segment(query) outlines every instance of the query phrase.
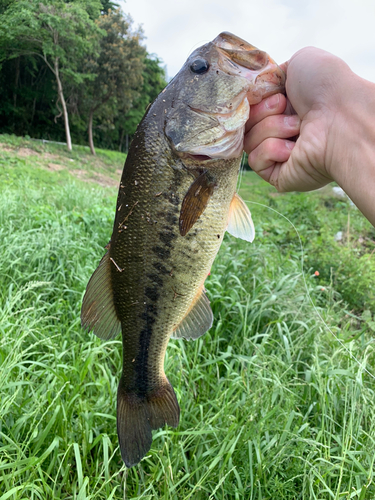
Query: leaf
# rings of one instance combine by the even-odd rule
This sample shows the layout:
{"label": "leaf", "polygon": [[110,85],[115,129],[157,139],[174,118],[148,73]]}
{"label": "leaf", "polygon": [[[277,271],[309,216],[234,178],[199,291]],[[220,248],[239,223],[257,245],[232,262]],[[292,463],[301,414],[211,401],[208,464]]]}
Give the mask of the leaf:
{"label": "leaf", "polygon": [[363,321],[369,322],[370,320],[371,322],[372,317],[371,312],[370,310],[364,310],[361,317]]}

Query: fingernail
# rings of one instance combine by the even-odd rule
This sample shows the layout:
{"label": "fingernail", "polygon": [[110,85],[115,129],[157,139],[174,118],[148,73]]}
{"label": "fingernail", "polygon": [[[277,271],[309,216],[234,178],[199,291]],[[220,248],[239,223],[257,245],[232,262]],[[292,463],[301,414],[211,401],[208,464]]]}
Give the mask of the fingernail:
{"label": "fingernail", "polygon": [[285,146],[286,144],[287,149],[292,150],[295,146],[295,142],[291,141],[285,141]]}
{"label": "fingernail", "polygon": [[271,96],[265,101],[265,106],[270,110],[276,109],[279,103],[280,97],[279,93]]}
{"label": "fingernail", "polygon": [[286,126],[293,127],[293,128],[299,125],[300,121],[298,115],[288,115],[284,117],[284,122]]}

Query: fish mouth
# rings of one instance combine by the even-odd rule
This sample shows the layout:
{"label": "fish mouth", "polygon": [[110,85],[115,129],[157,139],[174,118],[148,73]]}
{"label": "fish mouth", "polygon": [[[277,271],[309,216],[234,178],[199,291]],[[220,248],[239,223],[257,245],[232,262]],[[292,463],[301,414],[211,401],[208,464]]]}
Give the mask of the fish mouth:
{"label": "fish mouth", "polygon": [[250,105],[256,104],[265,98],[275,93],[285,91],[285,74],[272,58],[265,52],[258,49],[244,40],[228,32],[223,32],[215,38],[212,43],[216,46],[220,55],[218,63],[220,69],[230,75],[244,77],[248,83],[248,90],[247,97]]}

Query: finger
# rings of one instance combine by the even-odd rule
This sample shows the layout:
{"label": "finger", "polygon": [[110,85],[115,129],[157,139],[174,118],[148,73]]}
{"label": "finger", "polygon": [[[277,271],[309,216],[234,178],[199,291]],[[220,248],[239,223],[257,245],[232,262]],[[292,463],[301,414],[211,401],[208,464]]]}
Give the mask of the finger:
{"label": "finger", "polygon": [[263,100],[259,103],[250,107],[250,116],[245,126],[245,133],[257,123],[266,117],[270,115],[281,114],[284,112],[286,105],[286,97],[282,94],[275,94]]}
{"label": "finger", "polygon": [[289,64],[289,60],[285,62],[279,65],[279,66],[286,75],[287,73],[288,66]]}
{"label": "finger", "polygon": [[295,145],[293,141],[275,138],[269,138],[264,141],[249,154],[248,161],[250,167],[263,178],[268,182],[272,172],[271,166],[274,167],[278,163],[284,163],[289,159],[291,152]]}
{"label": "finger", "polygon": [[287,116],[285,115],[275,115],[273,116],[268,116],[255,125],[245,136],[244,141],[244,150],[249,153],[260,145],[264,141],[269,138],[277,138],[284,139],[293,137],[299,134],[300,128],[300,118],[296,115]]}
{"label": "finger", "polygon": [[287,97],[287,102],[286,107],[284,113],[286,115],[295,115],[297,114],[288,98]]}

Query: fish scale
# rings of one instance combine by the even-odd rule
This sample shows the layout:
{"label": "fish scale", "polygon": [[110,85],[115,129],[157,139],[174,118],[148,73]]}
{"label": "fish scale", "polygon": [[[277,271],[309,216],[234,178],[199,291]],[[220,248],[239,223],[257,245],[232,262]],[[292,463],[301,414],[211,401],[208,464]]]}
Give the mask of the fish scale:
{"label": "fish scale", "polygon": [[81,316],[83,326],[103,339],[111,339],[122,331],[123,367],[117,393],[117,426],[121,455],[126,465],[130,467],[138,463],[150,449],[153,430],[168,424],[174,427],[178,426],[180,410],[175,393],[164,372],[164,357],[170,337],[192,339],[200,337],[212,326],[213,316],[204,288],[204,283],[226,232],[252,242],[254,229],[249,210],[236,193],[236,185],[241,161],[244,127],[250,106],[266,96],[284,89],[284,74],[266,54],[231,34],[222,33],[216,39],[193,52],[179,73],[148,109],[134,136],[121,179],[112,236],[105,255],[90,280],[84,297]]}
{"label": "fish scale", "polygon": [[[151,118],[145,121],[147,125],[147,134],[140,133],[148,142],[152,140],[158,153],[158,164],[154,164],[153,153],[144,152],[139,146],[129,151],[129,162],[136,166],[130,173],[125,167],[121,183],[128,183],[126,191],[120,190],[118,206],[122,206],[115,219],[110,255],[119,267],[127,269],[127,273],[119,272],[114,264],[111,269],[112,281],[116,281],[114,298],[119,317],[126,317],[126,321],[121,322],[124,339],[132,338],[132,345],[124,344],[124,364],[126,368],[125,384],[137,384],[135,372],[142,373],[147,380],[148,390],[152,390],[163,377],[163,362],[170,335],[183,317],[206,277],[223,238],[226,222],[222,215],[227,212],[235,190],[239,166],[237,160],[226,160],[224,165],[216,166],[211,170],[218,180],[218,185],[205,212],[187,237],[180,236],[177,223],[171,224],[180,212],[182,200],[194,178],[178,159],[171,157],[169,145],[165,138],[158,135],[157,121],[153,119],[152,107],[147,115]],[[126,229],[117,229],[134,205],[133,213],[126,219]],[[137,338],[133,335],[136,328],[149,341],[142,343],[142,335]],[[145,350],[140,358],[138,350],[141,344]],[[134,239],[141,241],[134,247]],[[143,365],[140,370],[137,359]],[[125,290],[132,290],[131,295]]]}

